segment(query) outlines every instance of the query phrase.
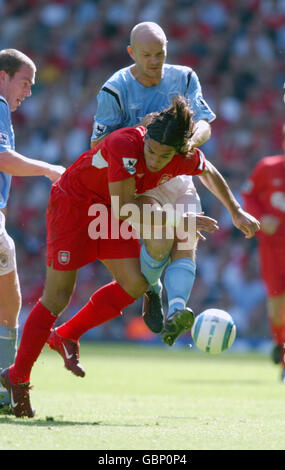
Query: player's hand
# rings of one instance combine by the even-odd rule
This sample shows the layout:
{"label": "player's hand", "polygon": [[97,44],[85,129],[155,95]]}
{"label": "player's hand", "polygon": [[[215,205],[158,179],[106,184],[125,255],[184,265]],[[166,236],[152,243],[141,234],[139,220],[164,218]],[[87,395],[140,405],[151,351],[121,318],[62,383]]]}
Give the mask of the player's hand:
{"label": "player's hand", "polygon": [[253,216],[245,211],[241,208],[240,207],[232,217],[233,225],[237,228],[242,231],[245,236],[245,238],[249,239],[253,237],[254,236],[256,232],[260,230],[260,224],[258,220]]}
{"label": "player's hand", "polygon": [[181,150],[181,153],[185,155],[186,157],[190,158],[195,154],[197,145],[190,139]]}
{"label": "player's hand", "polygon": [[54,165],[50,164],[47,172],[46,175],[50,180],[54,182],[55,181],[60,178],[60,177],[66,170],[66,168],[60,165]]}
{"label": "player's hand", "polygon": [[183,215],[184,231],[195,230],[197,235],[202,241],[207,240],[205,236],[201,234],[201,231],[204,231],[208,233],[213,233],[219,230],[218,222],[214,219],[210,217],[204,215],[204,212],[198,213],[196,214],[192,212],[188,212]]}
{"label": "player's hand", "polygon": [[271,235],[275,233],[280,223],[280,221],[276,216],[270,215],[264,215],[261,219],[260,221],[261,231],[268,235]]}

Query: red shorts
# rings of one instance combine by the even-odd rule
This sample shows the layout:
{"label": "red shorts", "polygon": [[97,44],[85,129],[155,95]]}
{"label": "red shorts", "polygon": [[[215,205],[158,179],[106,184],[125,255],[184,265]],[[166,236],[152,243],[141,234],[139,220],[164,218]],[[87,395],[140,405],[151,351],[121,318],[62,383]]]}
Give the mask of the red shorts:
{"label": "red shorts", "polygon": [[285,292],[285,243],[281,245],[281,244],[275,242],[271,244],[264,242],[259,242],[259,254],[261,271],[262,277],[266,287],[269,296],[271,297],[278,296]]}
{"label": "red shorts", "polygon": [[94,222],[99,221],[99,214],[88,215],[89,210],[92,203],[84,201],[82,203],[75,201],[57,186],[53,186],[51,192],[46,215],[47,233],[47,266],[52,265],[57,270],[65,270],[69,271],[78,269],[95,260],[133,258],[138,258],[140,255],[140,244],[135,231],[129,230],[129,239],[121,237],[121,228],[123,221],[118,221],[111,214],[111,206],[104,206],[106,213],[106,218],[100,220],[105,221],[99,226],[97,223],[98,231],[102,234],[104,224],[104,238],[100,238],[94,239]]}

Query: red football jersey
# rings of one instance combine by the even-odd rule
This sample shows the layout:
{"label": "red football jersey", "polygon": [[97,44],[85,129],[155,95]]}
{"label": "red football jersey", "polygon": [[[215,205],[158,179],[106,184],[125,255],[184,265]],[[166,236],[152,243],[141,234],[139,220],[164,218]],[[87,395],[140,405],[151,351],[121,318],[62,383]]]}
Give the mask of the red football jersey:
{"label": "red football jersey", "polygon": [[267,235],[261,232],[256,232],[258,236],[272,239],[285,243],[285,155],[276,155],[262,158],[254,169],[243,190],[243,194],[246,210],[259,219],[264,215],[274,215],[281,221],[274,235]]}
{"label": "red football jersey", "polygon": [[78,158],[76,162],[67,169],[58,182],[54,183],[59,186],[62,190],[76,200],[80,201],[101,202],[106,204],[110,204],[110,197],[108,183],[120,181],[134,176],[136,183],[136,194],[142,194],[147,190],[152,189],[166,182],[170,179],[178,175],[197,175],[202,173],[205,168],[205,157],[202,151],[198,149],[192,157],[187,158],[179,154],[174,155],[173,159],[160,171],[156,172],[151,172],[147,169],[144,156],[144,139],[146,132],[145,127],[130,127],[114,131],[93,149],[86,152]]}

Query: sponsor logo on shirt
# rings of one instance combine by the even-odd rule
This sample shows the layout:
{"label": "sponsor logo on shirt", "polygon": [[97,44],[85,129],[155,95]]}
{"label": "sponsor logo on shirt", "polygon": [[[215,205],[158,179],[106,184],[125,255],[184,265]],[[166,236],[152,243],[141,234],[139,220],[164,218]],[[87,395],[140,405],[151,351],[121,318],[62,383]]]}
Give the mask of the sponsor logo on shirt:
{"label": "sponsor logo on shirt", "polygon": [[135,158],[129,158],[123,157],[122,159],[124,168],[132,175],[136,173],[136,170],[135,166],[137,162],[137,159]]}

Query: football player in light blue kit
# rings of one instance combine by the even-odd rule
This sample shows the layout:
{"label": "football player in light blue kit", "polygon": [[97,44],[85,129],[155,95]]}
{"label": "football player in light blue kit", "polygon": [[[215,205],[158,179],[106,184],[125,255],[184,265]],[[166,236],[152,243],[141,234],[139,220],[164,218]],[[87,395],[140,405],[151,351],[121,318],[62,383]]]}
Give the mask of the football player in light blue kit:
{"label": "football player in light blue kit", "polygon": [[[31,95],[31,88],[35,80],[36,67],[32,60],[22,53],[14,49],[0,50],[0,370],[5,368],[14,362],[17,339],[17,321],[21,305],[21,295],[17,270],[14,242],[5,229],[5,216],[3,210],[7,204],[11,183],[12,176],[37,176],[44,175],[54,182],[66,169],[58,165],[53,165],[37,160],[30,159],[16,152],[14,134],[11,118],[11,112],[16,110],[23,100]],[[0,386],[0,406],[5,412],[5,405],[9,404],[8,392]]]}
{"label": "football player in light blue kit", "polygon": [[[164,32],[158,24],[151,22],[143,22],[135,26],[131,33],[130,44],[127,49],[135,64],[117,71],[102,87],[98,95],[98,105],[95,117],[91,142],[92,148],[111,132],[118,128],[143,124],[143,119],[147,114],[160,111],[171,104],[171,98],[178,95],[184,95],[189,101],[189,106],[194,114],[195,126],[194,132],[188,144],[188,151],[202,144],[210,138],[211,132],[210,122],[215,119],[215,115],[203,98],[198,77],[194,70],[186,66],[170,65],[165,63],[167,48],[167,40]],[[178,249],[178,241],[165,238],[160,240],[144,239],[141,252],[141,264],[142,272],[148,281],[151,289],[145,294],[143,318],[148,327],[155,333],[161,332],[163,328],[163,315],[161,303],[161,286],[160,277],[164,269],[168,265],[165,272],[165,286],[168,296],[169,309],[167,322],[161,339],[171,346],[179,335],[185,332],[182,317],[187,319],[192,313],[186,306],[195,278],[195,253],[197,244],[190,249]],[[167,182],[167,173],[161,186],[145,193],[143,202],[150,204],[158,202],[162,205],[167,203],[184,205],[184,212],[194,205],[197,213],[201,212],[200,200],[190,176],[179,176]]]}

